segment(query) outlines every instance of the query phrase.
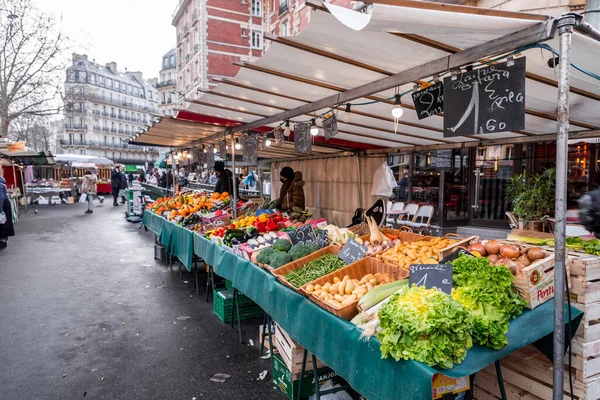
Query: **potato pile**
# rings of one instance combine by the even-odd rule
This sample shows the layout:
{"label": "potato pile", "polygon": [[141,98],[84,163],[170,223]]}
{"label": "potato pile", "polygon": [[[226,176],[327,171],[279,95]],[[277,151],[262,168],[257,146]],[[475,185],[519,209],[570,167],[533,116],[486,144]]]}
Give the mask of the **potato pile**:
{"label": "potato pile", "polygon": [[392,248],[381,254],[377,257],[387,262],[393,263],[406,270],[409,270],[411,264],[436,264],[439,260],[439,250],[443,249],[457,242],[456,240],[437,237],[429,240],[424,240],[413,242],[406,242],[397,244]]}
{"label": "potato pile", "polygon": [[305,290],[314,296],[318,297],[323,301],[337,309],[350,305],[357,301],[376,286],[382,284],[392,282],[393,278],[387,273],[378,273],[374,274],[367,274],[360,279],[352,279],[346,274],[342,279],[334,277],[332,282],[328,282],[323,285],[318,285],[308,284]]}

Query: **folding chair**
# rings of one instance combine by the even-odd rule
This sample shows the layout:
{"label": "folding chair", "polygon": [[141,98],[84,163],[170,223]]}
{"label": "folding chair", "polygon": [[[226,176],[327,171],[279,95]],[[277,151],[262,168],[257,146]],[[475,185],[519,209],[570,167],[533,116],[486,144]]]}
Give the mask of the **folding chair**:
{"label": "folding chair", "polygon": [[413,221],[406,224],[408,226],[419,231],[421,234],[425,228],[430,232],[430,224],[434,211],[434,207],[430,205],[422,205],[419,209],[414,218]]}
{"label": "folding chair", "polygon": [[408,213],[400,215],[397,220],[396,223],[397,225],[402,226],[408,225],[413,222],[415,217],[418,212],[419,208],[418,204],[411,203],[406,205],[404,210],[408,211]]}
{"label": "folding chair", "polygon": [[393,213],[396,211],[400,211],[404,210],[405,204],[404,202],[395,202],[397,203],[392,203],[392,204],[388,209],[388,215],[386,219],[386,227],[394,227],[398,218],[401,214],[397,214]]}
{"label": "folding chair", "polygon": [[510,228],[513,229],[517,229],[519,226],[518,220],[512,211],[506,211],[505,213],[508,219]]}

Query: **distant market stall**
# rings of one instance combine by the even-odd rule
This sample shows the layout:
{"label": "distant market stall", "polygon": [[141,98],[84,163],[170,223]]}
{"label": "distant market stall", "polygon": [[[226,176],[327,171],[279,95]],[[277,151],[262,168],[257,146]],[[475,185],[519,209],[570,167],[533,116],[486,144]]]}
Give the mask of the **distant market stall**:
{"label": "distant market stall", "polygon": [[[582,175],[567,178],[569,140],[600,137],[596,110],[600,100],[600,79],[592,72],[600,52],[599,35],[581,16],[569,14],[557,20],[543,16],[406,0],[389,5],[372,4],[364,14],[311,0],[306,3],[317,9],[307,29],[295,37],[266,36],[273,42],[265,56],[253,63],[239,63],[241,69],[235,79],[219,79],[219,85],[195,101],[175,118],[164,117],[131,142],[203,150],[209,167],[214,153],[230,160],[235,174],[236,153],[243,153],[244,161],[271,165],[271,176],[277,176],[281,167],[291,165],[306,176],[307,205],[317,219],[323,218],[341,228],[349,223],[354,210],[372,205],[372,175],[386,158],[408,153],[407,169],[420,179],[409,182],[407,201],[436,209],[440,220],[457,224],[504,214],[500,183],[482,192],[488,181],[499,183],[502,176],[527,169],[531,164],[514,162],[513,151],[519,152],[521,161],[528,144],[557,141],[545,150],[555,156],[556,181],[555,234],[543,275],[553,285],[554,300],[535,307],[510,322],[508,346],[472,347],[464,361],[458,356],[452,369],[433,369],[414,361],[380,361],[377,345],[388,355],[400,345],[379,332],[377,341],[371,338],[370,347],[359,342],[360,330],[325,312],[348,306],[348,298],[369,274],[384,271],[400,273],[399,269],[371,269],[374,262],[357,259],[371,268],[349,262],[349,277],[327,275],[328,281],[304,281],[294,305],[283,300],[293,298],[289,282],[313,260],[298,261],[278,253],[277,266],[289,269],[280,275],[257,259],[242,260],[236,229],[247,220],[233,219],[234,227],[221,231],[215,225],[214,215],[203,215],[207,195],[195,194],[191,204],[183,197],[158,200],[153,212],[144,214],[144,223],[159,235],[164,247],[189,267],[195,253],[266,310],[295,339],[348,380],[350,384],[368,398],[428,398],[434,370],[453,377],[470,375],[553,330],[553,398],[565,396],[564,371],[565,322],[580,315],[565,305],[566,265],[565,220],[568,182],[579,183]],[[526,245],[503,243],[502,258],[482,244],[495,259],[480,258],[482,271],[494,263],[514,269],[515,283],[538,266]],[[436,238],[412,238],[395,245],[380,263],[392,261],[405,271],[407,266],[427,264],[434,254],[431,245]],[[584,351],[584,358],[572,364],[585,396],[598,388],[599,376],[592,374]],[[388,326],[383,320],[416,312],[398,303],[378,312],[383,333]],[[453,307],[440,292],[409,293],[407,288],[393,299],[414,297]],[[510,336],[528,317],[530,339],[513,341]],[[337,335],[315,335],[311,327],[320,314],[328,317],[319,321]],[[360,346],[361,362],[338,343]],[[496,364],[501,397],[505,397],[500,365]],[[590,147],[577,144],[576,153],[589,156]],[[460,353],[464,349],[457,339],[448,343]],[[577,281],[572,290],[580,292],[588,284]],[[194,234],[178,224],[199,226]],[[460,307],[446,309],[462,319]],[[422,347],[425,354],[435,350],[430,342]],[[543,274],[538,270],[530,283],[538,283]],[[298,310],[294,321],[286,314],[288,310]],[[586,163],[578,161],[575,170],[581,171]],[[462,290],[464,285],[454,279],[455,289]],[[370,250],[377,256],[385,254],[379,248]],[[235,190],[230,203],[239,204]],[[237,218],[238,208],[233,206],[231,217]],[[313,291],[323,297],[315,301]],[[551,69],[547,58],[555,60]]]}

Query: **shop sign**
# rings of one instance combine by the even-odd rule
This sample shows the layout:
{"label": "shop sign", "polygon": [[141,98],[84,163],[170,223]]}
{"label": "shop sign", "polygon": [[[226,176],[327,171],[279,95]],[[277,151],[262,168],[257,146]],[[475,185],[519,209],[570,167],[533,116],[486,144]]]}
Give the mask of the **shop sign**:
{"label": "shop sign", "polygon": [[23,141],[19,141],[12,144],[8,144],[7,147],[8,153],[15,152],[21,152],[25,151],[25,144]]}
{"label": "shop sign", "polygon": [[258,156],[258,136],[250,136],[245,139],[243,143],[243,161],[247,163],[256,164]]}
{"label": "shop sign", "polygon": [[339,252],[338,257],[348,264],[355,262],[363,258],[368,250],[368,248],[360,244],[353,239],[349,239],[343,247],[341,251]]}
{"label": "shop sign", "polygon": [[412,93],[412,98],[419,120],[442,113],[444,110],[444,84],[440,81],[422,90]]}
{"label": "shop sign", "polygon": [[440,290],[445,293],[450,294],[452,287],[452,264],[410,264],[409,285],[423,286],[429,289],[432,288]]}
{"label": "shop sign", "polygon": [[312,153],[312,141],[310,133],[310,123],[298,123],[294,125],[294,147],[295,153],[300,154],[308,154]]}
{"label": "shop sign", "polygon": [[332,113],[330,117],[323,120],[322,127],[323,127],[324,135],[325,139],[328,140],[335,136],[338,132],[337,125],[337,120],[336,115]]}
{"label": "shop sign", "polygon": [[496,133],[523,129],[525,125],[525,72],[526,62],[524,57],[518,59],[467,72],[444,79],[444,137],[450,137],[491,133]]}

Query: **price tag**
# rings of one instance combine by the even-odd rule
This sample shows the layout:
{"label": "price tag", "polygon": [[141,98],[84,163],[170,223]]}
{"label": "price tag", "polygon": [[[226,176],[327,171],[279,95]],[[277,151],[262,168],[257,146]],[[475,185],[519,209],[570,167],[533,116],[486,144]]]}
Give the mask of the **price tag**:
{"label": "price tag", "polygon": [[317,238],[314,233],[312,225],[309,224],[287,232],[290,239],[291,245],[302,244],[306,244],[313,243],[317,242]]}
{"label": "price tag", "polygon": [[338,256],[338,257],[344,261],[348,264],[355,262],[363,258],[368,250],[367,247],[364,246],[352,239],[349,239],[343,247]]}
{"label": "price tag", "polygon": [[437,289],[449,294],[451,293],[452,285],[452,264],[410,264],[409,286],[413,284],[424,287]]}
{"label": "price tag", "polygon": [[318,238],[317,242],[320,248],[323,248],[328,246],[329,244],[329,239],[327,233],[327,231],[323,230],[319,230],[318,234]]}

